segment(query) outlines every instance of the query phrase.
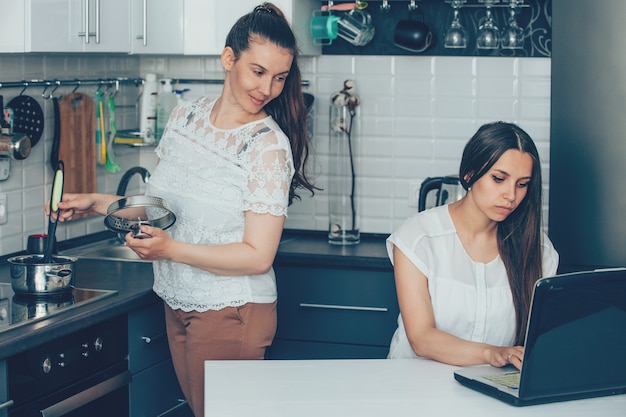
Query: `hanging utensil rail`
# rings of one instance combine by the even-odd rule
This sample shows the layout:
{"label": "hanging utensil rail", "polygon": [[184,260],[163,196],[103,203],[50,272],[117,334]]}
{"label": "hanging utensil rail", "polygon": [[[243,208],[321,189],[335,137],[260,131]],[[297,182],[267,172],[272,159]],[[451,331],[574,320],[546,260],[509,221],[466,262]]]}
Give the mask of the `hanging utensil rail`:
{"label": "hanging utensil rail", "polygon": [[[75,87],[74,91],[83,86],[98,86],[98,88],[108,88],[115,87],[116,93],[122,85],[131,84],[137,87],[142,86],[144,82],[144,78],[101,78],[99,79],[83,79],[61,80],[27,80],[4,82],[0,82],[0,89],[5,88],[22,88],[20,95],[24,93],[28,88],[35,87],[43,87],[45,91],[41,94],[44,98],[48,98],[57,88],[64,86],[71,86]],[[224,79],[195,79],[173,78],[171,83],[186,84],[223,84]],[[302,80],[302,86],[306,87],[310,84],[308,80]],[[47,90],[52,87],[54,88],[50,94],[46,95]]]}

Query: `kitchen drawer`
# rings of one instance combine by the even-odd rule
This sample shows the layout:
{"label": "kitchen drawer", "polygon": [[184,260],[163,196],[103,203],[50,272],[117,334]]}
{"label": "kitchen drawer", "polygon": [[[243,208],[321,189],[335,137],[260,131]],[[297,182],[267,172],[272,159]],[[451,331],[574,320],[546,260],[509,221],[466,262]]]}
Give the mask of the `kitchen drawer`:
{"label": "kitchen drawer", "polygon": [[191,412],[184,398],[176,377],[171,360],[168,359],[134,375],[130,387],[130,417],[141,417],[168,416],[172,414],[177,410],[185,408],[189,410],[189,416],[191,417]]}
{"label": "kitchen drawer", "polygon": [[393,271],[328,268],[321,267],[317,268],[275,265],[278,290],[278,318],[277,339],[339,343],[353,345],[367,345],[388,347],[392,335],[397,325],[398,309]]}
{"label": "kitchen drawer", "polygon": [[160,300],[146,307],[130,312],[128,318],[129,362],[130,371],[134,374],[148,367],[166,359],[170,358],[170,354],[166,334],[163,303]]}
{"label": "kitchen drawer", "polygon": [[388,352],[388,346],[383,347],[377,346],[354,345],[327,343],[293,341],[289,340],[275,339],[269,351],[269,359],[274,360],[290,360],[313,359],[386,359]]}

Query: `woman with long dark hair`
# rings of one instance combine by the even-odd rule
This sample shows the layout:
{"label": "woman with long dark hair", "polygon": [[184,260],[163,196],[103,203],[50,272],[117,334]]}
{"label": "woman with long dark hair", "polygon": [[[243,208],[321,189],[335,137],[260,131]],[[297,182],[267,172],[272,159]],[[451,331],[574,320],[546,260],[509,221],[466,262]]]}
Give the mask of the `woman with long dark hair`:
{"label": "woman with long dark hair", "polygon": [[[304,170],[309,151],[306,124],[306,111],[297,59],[298,49],[294,33],[281,11],[271,3],[264,3],[237,21],[228,35],[221,58],[225,73],[223,92],[218,98],[205,97],[178,106],[173,111],[156,150],[159,160],[145,193],[165,199],[177,217],[176,223],[166,231],[142,224],[140,231],[152,237],[138,240],[129,232],[125,243],[143,259],[154,261],[154,292],[164,300],[168,340],[176,373],[184,394],[197,417],[202,416],[204,407],[204,360],[262,359],[275,334],[277,289],[272,266],[278,247],[288,207],[302,188],[311,192],[315,190]],[[59,205],[61,221],[69,220],[74,213],[91,212],[106,214],[107,207],[121,197],[102,194],[64,194]]]}
{"label": "woman with long dark hair", "polygon": [[399,325],[391,342],[389,358],[405,358],[426,357],[454,365],[471,365],[487,363],[499,367],[510,363],[520,369],[528,313],[534,284],[541,276],[555,275],[558,264],[558,254],[542,229],[542,185],[540,161],[536,146],[528,134],[514,123],[495,122],[482,126],[469,141],[464,150],[459,172],[461,182],[467,193],[461,200],[415,214],[387,239],[387,248],[393,264],[400,310]]}

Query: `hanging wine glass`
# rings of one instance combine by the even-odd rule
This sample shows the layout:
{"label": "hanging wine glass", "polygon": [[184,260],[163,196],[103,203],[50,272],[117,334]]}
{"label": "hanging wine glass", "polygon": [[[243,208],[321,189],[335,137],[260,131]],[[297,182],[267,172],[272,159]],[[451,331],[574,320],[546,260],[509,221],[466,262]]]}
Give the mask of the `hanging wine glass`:
{"label": "hanging wine glass", "polygon": [[498,28],[494,23],[491,9],[492,5],[498,2],[498,0],[482,0],[481,2],[485,3],[486,15],[479,27],[476,37],[476,45],[478,49],[497,49],[499,45],[499,33]]}
{"label": "hanging wine glass", "polygon": [[518,5],[524,1],[522,0],[510,0],[510,4],[509,19],[507,25],[503,29],[501,35],[501,47],[505,49],[523,49],[525,40],[524,31],[518,24],[516,18]]}
{"label": "hanging wine glass", "polygon": [[446,0],[452,3],[453,11],[453,19],[451,24],[444,36],[444,48],[462,49],[467,47],[468,39],[468,34],[464,27],[461,25],[459,17],[460,7],[467,0]]}

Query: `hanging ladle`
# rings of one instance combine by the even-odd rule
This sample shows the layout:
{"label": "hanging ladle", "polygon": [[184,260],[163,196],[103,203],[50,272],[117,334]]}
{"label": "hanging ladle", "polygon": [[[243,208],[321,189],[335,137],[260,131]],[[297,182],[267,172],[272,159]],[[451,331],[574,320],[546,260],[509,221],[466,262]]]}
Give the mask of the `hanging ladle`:
{"label": "hanging ladle", "polygon": [[46,246],[43,259],[43,263],[51,263],[56,231],[56,229],[58,218],[58,204],[61,200],[63,192],[64,174],[64,164],[62,160],[58,161],[52,188],[50,200],[50,212],[48,226],[48,237],[46,242]]}

